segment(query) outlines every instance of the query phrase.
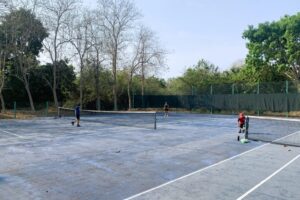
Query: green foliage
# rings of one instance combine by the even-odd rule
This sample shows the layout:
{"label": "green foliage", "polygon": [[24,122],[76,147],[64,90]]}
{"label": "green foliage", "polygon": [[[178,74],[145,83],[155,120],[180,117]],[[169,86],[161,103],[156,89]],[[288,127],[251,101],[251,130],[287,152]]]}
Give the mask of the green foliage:
{"label": "green foliage", "polygon": [[172,95],[180,95],[184,93],[184,90],[185,92],[187,88],[186,84],[183,84],[182,80],[180,78],[172,78],[167,81],[167,94]]}
{"label": "green foliage", "polygon": [[[52,68],[52,64],[43,65],[37,66],[31,69],[28,76],[30,83],[32,95],[36,104],[40,104],[48,101],[52,101],[53,99],[51,88],[49,85],[53,79]],[[57,91],[59,98],[59,102],[65,101],[68,99],[73,98],[76,93],[76,88],[75,81],[76,77],[73,66],[67,64],[67,62],[62,60],[58,62],[58,87]],[[9,76],[7,80],[7,88],[9,89],[4,90],[4,95],[7,101],[8,105],[15,101],[24,103],[28,101],[25,89],[22,82],[14,76]]]}
{"label": "green foliage", "polygon": [[[57,91],[58,99],[60,102],[64,101],[69,98],[73,97],[77,86],[75,85],[76,75],[74,71],[74,67],[72,65],[68,65],[68,61],[66,60],[61,60],[56,63],[57,69],[57,85],[58,83]],[[35,80],[36,84],[40,84],[41,85],[45,88],[49,88],[50,89],[53,85],[53,64],[47,63],[49,64],[39,66],[34,69],[33,73],[36,77],[32,80]],[[49,92],[48,99],[52,99],[53,97],[51,90]]]}
{"label": "green foliage", "polygon": [[222,78],[221,74],[218,69],[218,67],[213,64],[212,64],[207,61],[202,59],[194,66],[187,69],[183,76],[176,79],[171,79],[168,83],[168,87],[170,92],[175,92],[175,94],[183,94],[206,93],[210,85],[213,84],[217,83]]}
{"label": "green foliage", "polygon": [[164,79],[160,79],[156,77],[152,76],[146,79],[146,85],[145,89],[146,93],[147,95],[147,93],[155,95],[162,95],[166,94],[166,83]]}
{"label": "green foliage", "polygon": [[[96,92],[95,85],[96,82],[95,77],[95,70],[91,65],[87,65],[84,69],[83,74],[82,72],[83,84],[83,107],[92,108],[90,109],[95,109]],[[101,67],[99,71],[99,75],[100,95],[101,105],[102,109],[111,109],[112,107],[112,103],[111,101],[113,96],[112,95],[111,85],[113,81],[112,75],[111,71],[102,67]],[[76,99],[76,104],[79,99],[79,94],[76,90],[73,96],[73,100]],[[79,81],[80,77],[77,77],[76,82],[77,87],[79,88]]]}
{"label": "green foliage", "polygon": [[[6,67],[1,64],[1,71],[6,68],[8,63],[10,70],[10,75],[15,77],[9,80],[14,80],[14,78],[18,85],[20,80],[25,87],[30,102],[31,110],[35,111],[33,102],[32,93],[30,90],[30,77],[32,77],[32,69],[38,65],[37,57],[42,47],[42,42],[48,35],[45,29],[42,24],[35,16],[31,11],[23,9],[13,10],[4,17],[0,25],[1,35],[0,33],[1,46],[4,49],[0,49],[5,52],[3,53]],[[22,87],[19,86],[17,91]],[[10,86],[13,87],[14,83]],[[15,96],[18,96],[20,92]]]}
{"label": "green foliage", "polygon": [[10,45],[10,52],[16,56],[21,55],[25,55],[27,56],[32,55],[37,56],[42,48],[42,42],[48,35],[46,30],[43,26],[41,22],[28,10],[22,9],[12,11],[12,12],[5,16],[0,28],[1,28],[2,36],[5,35],[4,39],[5,39],[6,43]]}
{"label": "green foliage", "polygon": [[246,64],[255,73],[257,80],[262,81],[276,81],[283,80],[287,78],[291,80],[299,80],[300,76],[299,70],[300,62],[300,41],[299,37],[300,33],[300,12],[296,15],[290,16],[286,16],[279,20],[280,21],[262,23],[258,25],[258,27],[249,26],[247,30],[243,33],[243,37],[248,40],[247,47],[249,51],[246,60]]}

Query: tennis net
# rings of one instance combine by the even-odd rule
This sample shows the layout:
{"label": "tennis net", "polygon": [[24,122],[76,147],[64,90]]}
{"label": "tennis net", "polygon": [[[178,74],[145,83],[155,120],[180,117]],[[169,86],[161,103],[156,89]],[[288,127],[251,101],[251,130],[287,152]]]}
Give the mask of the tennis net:
{"label": "tennis net", "polygon": [[[138,127],[145,128],[156,129],[156,123],[157,121],[156,116],[156,112],[152,111],[108,111],[86,110],[81,110],[80,113],[80,121],[93,122],[111,125],[124,126]],[[64,118],[72,120],[76,119],[75,118],[75,113],[74,109],[69,108],[59,107],[58,110],[58,115],[60,118]]]}
{"label": "tennis net", "polygon": [[285,118],[269,117],[249,116],[249,120],[248,139],[258,141],[291,146],[295,146],[300,147],[300,119]]}

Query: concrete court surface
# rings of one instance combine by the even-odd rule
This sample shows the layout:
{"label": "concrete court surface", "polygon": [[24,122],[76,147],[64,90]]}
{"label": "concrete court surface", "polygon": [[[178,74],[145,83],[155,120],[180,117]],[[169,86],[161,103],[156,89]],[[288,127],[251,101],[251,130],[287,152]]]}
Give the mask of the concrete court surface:
{"label": "concrete court surface", "polygon": [[[158,130],[96,123],[82,122],[82,127],[71,126],[70,119],[60,119],[46,118],[31,120],[0,120],[0,199],[8,200],[23,199],[75,199],[139,199],[236,199],[242,197],[246,199],[294,199],[295,195],[299,196],[299,159],[295,157],[300,153],[299,148],[285,147],[278,145],[262,145],[262,143],[253,142],[246,144],[236,142],[236,117],[170,113],[168,119],[158,115]],[[296,159],[262,184],[257,185],[293,159]]]}

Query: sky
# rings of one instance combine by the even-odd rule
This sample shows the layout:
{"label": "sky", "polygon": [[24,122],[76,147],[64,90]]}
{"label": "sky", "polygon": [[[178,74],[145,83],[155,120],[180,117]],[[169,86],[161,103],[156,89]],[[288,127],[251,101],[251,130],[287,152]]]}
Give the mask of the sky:
{"label": "sky", "polygon": [[[166,79],[181,76],[187,68],[196,64],[200,59],[204,59],[217,66],[221,71],[229,69],[236,62],[244,59],[247,53],[246,42],[241,36],[250,24],[256,26],[260,23],[276,21],[285,15],[293,15],[300,11],[300,0],[135,0],[136,7],[142,15],[141,22],[154,31],[159,39],[161,46],[165,48],[168,53],[166,62],[168,69],[159,76]],[[84,0],[84,2],[90,6],[96,5],[96,0]]]}

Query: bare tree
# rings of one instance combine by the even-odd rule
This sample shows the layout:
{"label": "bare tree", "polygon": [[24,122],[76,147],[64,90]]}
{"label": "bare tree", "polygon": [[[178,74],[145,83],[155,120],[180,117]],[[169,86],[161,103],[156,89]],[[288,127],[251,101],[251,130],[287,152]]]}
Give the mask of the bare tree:
{"label": "bare tree", "polygon": [[100,16],[104,35],[106,40],[105,45],[107,49],[107,52],[110,58],[112,67],[113,82],[112,84],[114,103],[114,110],[118,110],[117,100],[118,102],[117,89],[117,70],[119,54],[121,50],[125,48],[129,39],[127,36],[129,32],[133,27],[134,22],[139,18],[139,14],[133,3],[129,0],[98,0],[99,17]]}
{"label": "bare tree", "polygon": [[58,108],[57,86],[58,87],[57,77],[58,69],[57,70],[59,60],[63,59],[63,51],[65,46],[70,40],[65,36],[68,26],[70,26],[70,22],[73,17],[73,12],[76,8],[78,1],[76,0],[44,0],[40,5],[42,9],[41,15],[43,20],[44,24],[48,30],[49,36],[43,43],[44,48],[48,54],[53,64],[52,73],[53,75],[52,80],[47,80],[46,76],[44,78],[48,84],[52,91],[55,104]]}
{"label": "bare tree", "polygon": [[128,84],[127,91],[128,97],[129,109],[131,109],[132,101],[131,97],[132,85],[133,76],[139,74],[141,78],[142,84],[142,95],[144,95],[145,77],[147,73],[154,73],[162,67],[164,66],[164,59],[166,52],[165,50],[159,47],[159,43],[154,34],[150,29],[146,27],[141,25],[138,30],[136,39],[133,45],[132,57],[127,68],[128,78]]}
{"label": "bare tree", "polygon": [[92,47],[90,31],[91,27],[92,20],[90,15],[88,11],[86,10],[79,14],[78,15],[77,19],[74,20],[74,25],[69,27],[69,32],[70,42],[74,48],[78,59],[79,60],[80,74],[80,104],[83,105],[83,71],[85,64],[85,59],[90,48]]}
{"label": "bare tree", "polygon": [[8,70],[6,65],[8,64],[6,62],[8,58],[8,52],[7,48],[8,46],[7,41],[7,37],[5,37],[6,33],[3,31],[6,31],[2,29],[1,31],[0,29],[0,94],[1,106],[2,112],[5,112],[5,103],[3,95],[3,90],[5,85],[5,81],[6,75],[8,71],[6,70]]}
{"label": "bare tree", "polygon": [[132,85],[133,77],[138,71],[141,65],[141,60],[140,56],[141,50],[141,44],[139,39],[138,41],[137,39],[136,44],[133,45],[132,57],[130,59],[128,66],[125,70],[126,70],[128,75],[127,78],[127,87],[128,103],[128,107],[130,111],[131,109],[132,101],[131,97]]}
{"label": "bare tree", "polygon": [[5,62],[3,63],[1,62],[0,65],[0,94],[1,108],[1,112],[5,112],[5,101],[3,95],[3,89],[5,85],[5,67],[4,68],[3,65],[4,63],[4,67],[5,66]]}
{"label": "bare tree", "polygon": [[166,50],[165,50],[159,46],[159,44],[158,40],[153,32],[148,28],[144,26],[141,26],[139,30],[139,34],[138,38],[140,47],[140,62],[141,64],[139,69],[141,77],[142,87],[142,97],[144,94],[145,82],[145,78],[147,74],[147,73],[151,73],[155,74],[157,70],[160,70],[163,66],[164,68],[165,60]]}
{"label": "bare tree", "polygon": [[[104,51],[104,38],[102,33],[101,26],[99,26],[99,24],[98,19],[91,24],[91,30],[90,28],[91,34],[91,43],[92,47],[90,50],[89,55],[89,59],[90,59],[92,63],[92,67],[94,71],[95,88],[96,96],[96,109],[99,110],[101,109],[100,96],[100,71],[102,63],[106,60]],[[97,19],[97,16],[95,16],[95,19]]]}

